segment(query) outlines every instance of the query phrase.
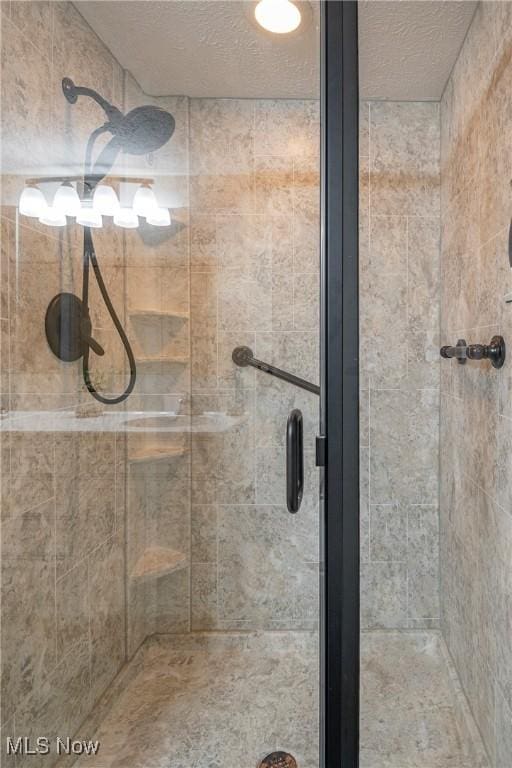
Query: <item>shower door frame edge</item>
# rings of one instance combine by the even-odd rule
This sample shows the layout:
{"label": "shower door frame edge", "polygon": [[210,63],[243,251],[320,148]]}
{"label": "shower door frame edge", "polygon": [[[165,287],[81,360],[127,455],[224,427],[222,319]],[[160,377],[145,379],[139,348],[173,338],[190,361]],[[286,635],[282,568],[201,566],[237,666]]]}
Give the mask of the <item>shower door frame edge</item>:
{"label": "shower door frame edge", "polygon": [[360,636],[359,600],[360,588],[359,528],[359,419],[358,200],[359,194],[358,143],[359,117],[357,1],[352,0],[322,0],[322,248],[321,265],[321,384],[320,429],[326,440],[325,465],[323,470],[324,504],[323,557],[324,565],[322,620],[323,629],[322,690],[323,756],[325,768],[356,768],[359,764],[359,670]]}

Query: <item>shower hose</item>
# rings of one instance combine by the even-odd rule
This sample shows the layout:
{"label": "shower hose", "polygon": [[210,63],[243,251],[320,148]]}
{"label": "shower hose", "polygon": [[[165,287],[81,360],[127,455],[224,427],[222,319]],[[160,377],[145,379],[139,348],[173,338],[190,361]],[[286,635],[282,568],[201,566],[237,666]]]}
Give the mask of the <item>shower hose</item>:
{"label": "shower hose", "polygon": [[[136,366],[133,352],[123,327],[116,313],[104,282],[95,252],[92,234],[90,227],[84,227],[83,260],[82,312],[86,331],[85,335],[89,337],[84,345],[83,362],[83,380],[90,394],[98,401],[104,404],[114,405],[126,400],[134,388],[136,380]],[[90,342],[101,355],[103,352],[90,337],[90,329],[91,325],[89,309],[89,275],[91,263],[104,302],[123,345],[129,362],[130,376],[128,384],[123,393],[115,397],[106,397],[99,392],[91,381],[89,368]],[[88,141],[85,154],[84,187],[91,197],[95,185],[101,177],[92,174],[92,152],[95,141],[103,133],[110,130],[110,125],[107,123],[93,131]],[[105,168],[102,177],[108,172]]]}
{"label": "shower hose", "polygon": [[84,226],[83,271],[83,282],[82,299],[83,315],[86,325],[90,328],[90,320],[88,298],[89,300],[89,278],[90,264],[92,266],[102,297],[115,327],[123,344],[129,362],[130,376],[128,384],[123,393],[115,397],[106,397],[99,392],[91,381],[89,366],[90,344],[87,340],[84,345],[83,364],[83,377],[85,385],[92,396],[101,403],[114,405],[125,401],[133,390],[136,380],[136,366],[133,352],[123,327],[116,313],[104,282],[95,252],[91,229]]}

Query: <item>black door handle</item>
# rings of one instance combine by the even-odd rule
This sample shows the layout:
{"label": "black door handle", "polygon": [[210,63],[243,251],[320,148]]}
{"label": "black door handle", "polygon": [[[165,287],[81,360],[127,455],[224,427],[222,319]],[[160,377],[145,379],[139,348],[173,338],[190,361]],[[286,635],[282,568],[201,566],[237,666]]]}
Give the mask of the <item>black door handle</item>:
{"label": "black door handle", "polygon": [[294,409],[290,414],[287,421],[286,450],[286,473],[287,495],[287,507],[290,513],[295,513],[299,510],[303,496],[304,476],[303,447],[303,418],[300,410]]}

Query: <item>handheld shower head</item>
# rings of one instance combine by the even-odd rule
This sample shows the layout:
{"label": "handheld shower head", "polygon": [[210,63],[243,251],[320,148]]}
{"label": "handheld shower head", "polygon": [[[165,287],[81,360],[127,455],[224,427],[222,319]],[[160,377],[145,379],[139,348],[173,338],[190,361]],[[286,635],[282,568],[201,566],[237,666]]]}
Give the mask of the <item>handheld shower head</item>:
{"label": "handheld shower head", "polygon": [[93,133],[91,138],[107,131],[112,134],[112,139],[105,146],[96,160],[94,167],[91,171],[91,175],[97,180],[108,173],[120,151],[135,155],[143,155],[155,151],[164,145],[173,135],[175,128],[175,120],[171,114],[157,106],[147,105],[134,108],[125,115],[116,107],[112,105],[97,92],[87,87],[76,86],[70,78],[64,78],[62,82],[62,88],[65,97],[70,104],[74,104],[81,95],[91,98],[102,107],[108,119],[106,123]]}
{"label": "handheld shower head", "polygon": [[136,107],[125,115],[115,129],[114,134],[120,142],[123,151],[135,155],[143,155],[157,150],[169,140],[175,131],[175,121],[172,115],[159,107],[150,105]]}

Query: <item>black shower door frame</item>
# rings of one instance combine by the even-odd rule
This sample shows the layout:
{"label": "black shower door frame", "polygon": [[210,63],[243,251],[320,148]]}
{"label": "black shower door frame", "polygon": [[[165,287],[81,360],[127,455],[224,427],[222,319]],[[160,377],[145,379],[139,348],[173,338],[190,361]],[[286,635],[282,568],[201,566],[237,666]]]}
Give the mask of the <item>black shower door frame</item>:
{"label": "black shower door frame", "polygon": [[322,5],[322,183],[321,328],[321,387],[319,460],[323,465],[321,482],[323,515],[322,644],[321,683],[323,696],[321,717],[323,746],[322,751],[323,768],[357,768],[359,761],[359,659],[360,637],[359,614],[359,492],[358,251],[358,115],[359,111],[357,3],[350,0],[323,0]]}

